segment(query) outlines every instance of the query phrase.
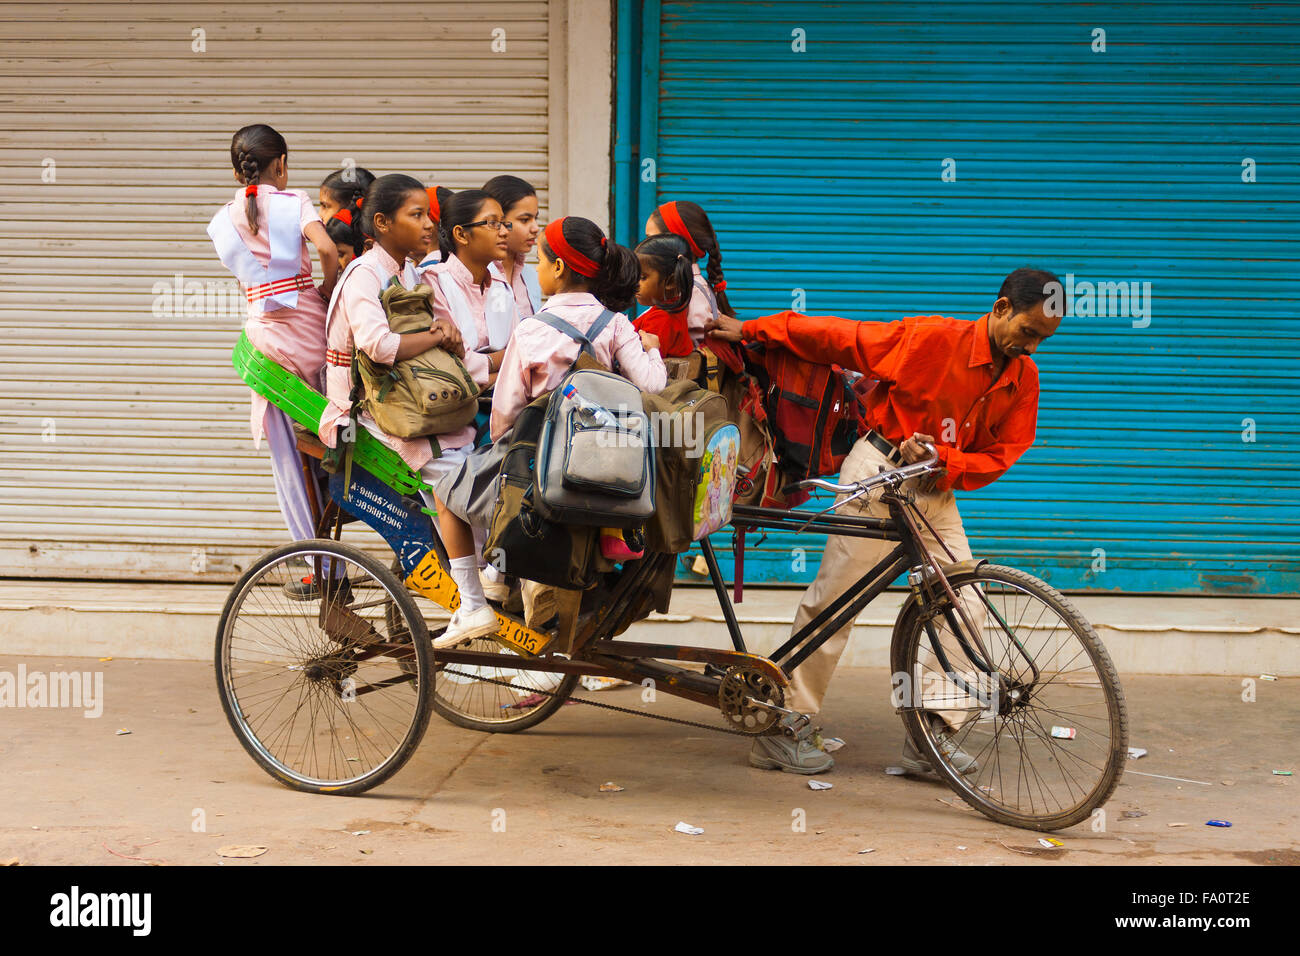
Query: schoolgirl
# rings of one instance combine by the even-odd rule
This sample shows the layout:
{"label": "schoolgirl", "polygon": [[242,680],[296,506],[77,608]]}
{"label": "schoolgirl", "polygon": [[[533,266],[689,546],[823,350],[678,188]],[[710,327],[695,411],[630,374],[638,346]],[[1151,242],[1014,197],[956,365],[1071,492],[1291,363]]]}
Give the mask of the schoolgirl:
{"label": "schoolgirl", "polygon": [[[420,281],[416,268],[408,260],[432,243],[433,228],[425,186],[411,177],[395,173],[375,180],[367,194],[362,213],[362,227],[375,241],[371,249],[353,261],[344,274],[329,307],[326,395],[329,401],[320,426],[321,439],[331,447],[336,443],[336,427],[347,422],[350,390],[350,358],[354,347],[363,351],[377,363],[388,365],[440,345],[462,355],[468,371],[480,388],[488,383],[488,357],[466,349],[455,322],[438,317],[427,332],[398,334],[391,331],[379,299],[381,291],[394,276],[408,290]],[[473,537],[469,525],[444,506],[445,496],[437,491],[448,474],[457,469],[474,443],[473,426],[436,436],[442,454],[436,458],[428,438],[401,439],[384,433],[363,413],[360,422],[436,488],[430,502],[437,509],[440,531],[450,559],[450,572],[458,586],[461,602],[446,632],[433,642],[442,649],[498,630],[495,613],[486,603],[478,576]]]}
{"label": "schoolgirl", "polygon": [[[721,266],[722,257],[715,232],[707,215],[699,205],[689,201],[678,201],[661,204],[648,218],[646,224],[647,237],[669,232],[685,240],[693,260],[694,291],[689,305],[688,324],[691,339],[695,345],[702,344],[707,326],[718,314],[734,314],[725,294],[726,283]],[[707,282],[701,273],[697,261],[707,256]]]}
{"label": "schoolgirl", "polygon": [[[659,391],[666,385],[667,375],[655,335],[636,332],[624,311],[630,307],[639,284],[640,269],[633,251],[608,241],[598,226],[587,219],[569,216],[550,222],[538,242],[538,276],[542,294],[548,297],[544,314],[556,317],[582,333],[588,333],[606,310],[614,314],[592,340],[595,359],[607,367],[618,371],[643,391]],[[509,430],[524,407],[536,397],[557,387],[579,355],[580,344],[536,315],[522,320],[506,348],[493,397],[491,433],[495,441]]]}
{"label": "schoolgirl", "polygon": [[667,357],[689,356],[694,347],[689,331],[688,307],[694,291],[693,263],[686,241],[672,233],[662,233],[643,240],[635,249],[640,268],[640,281],[636,296],[638,303],[651,307],[633,321],[634,328],[654,334],[659,338],[661,354]]}
{"label": "schoolgirl", "polygon": [[333,171],[321,183],[318,196],[321,217],[327,224],[338,211],[345,209],[351,210],[355,219],[359,214],[362,202],[375,177],[370,171],[362,167],[352,167]]}
{"label": "schoolgirl", "polygon": [[327,234],[335,244],[340,268],[345,268],[355,258],[365,251],[365,242],[360,230],[360,211],[346,208],[337,211],[325,224]]}
{"label": "schoolgirl", "polygon": [[536,268],[524,261],[533,248],[541,229],[536,191],[530,183],[518,177],[510,175],[499,175],[486,182],[482,189],[501,205],[504,218],[512,224],[508,239],[509,256],[501,263],[502,271],[512,290],[521,320],[541,309],[541,294]]}
{"label": "schoolgirl", "polygon": [[[325,356],[326,304],[339,274],[336,249],[306,192],[287,189],[287,145],[282,135],[268,125],[258,124],[241,128],[232,138],[231,157],[236,180],[242,184],[234,199],[216,212],[207,229],[222,262],[242,283],[249,304],[245,332],[254,347],[316,388],[320,388]],[[254,393],[250,425],[256,444],[264,433],[268,439],[278,500],[289,530],[295,540],[311,539],[315,533],[305,481],[290,420],[284,413]],[[324,277],[319,290],[313,283],[308,242],[316,247]],[[310,584],[294,597],[312,597]]]}
{"label": "schoolgirl", "polygon": [[417,264],[417,269],[422,275],[433,266],[437,265],[441,260],[439,237],[441,218],[441,205],[453,195],[450,189],[440,186],[426,188],[429,201],[430,216],[434,224],[433,238],[430,247],[425,253]]}
{"label": "schoolgirl", "polygon": [[434,287],[434,315],[455,322],[466,344],[466,349],[483,353],[492,373],[498,371],[501,354],[518,322],[513,297],[500,272],[491,268],[507,257],[509,225],[502,215],[500,204],[481,190],[465,190],[446,196],[440,203],[440,224],[438,229],[440,261],[421,270],[420,277]]}

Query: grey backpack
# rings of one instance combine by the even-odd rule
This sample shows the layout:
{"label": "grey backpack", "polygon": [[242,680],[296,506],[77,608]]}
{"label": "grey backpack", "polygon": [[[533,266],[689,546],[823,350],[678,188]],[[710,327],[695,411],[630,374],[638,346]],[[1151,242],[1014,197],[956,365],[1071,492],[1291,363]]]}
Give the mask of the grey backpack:
{"label": "grey backpack", "polygon": [[[583,368],[581,360],[551,395],[538,444],[538,457],[534,474],[537,510],[548,520],[559,523],[627,528],[642,524],[654,512],[655,466],[649,419],[643,409],[640,390],[623,376],[601,369]],[[564,320],[544,311],[531,316],[575,339],[581,347],[580,356],[593,356],[592,343],[615,316],[606,309],[585,335]],[[593,403],[612,415],[615,421],[602,424],[583,411],[581,402]],[[565,385],[576,389],[577,399],[565,396]]]}

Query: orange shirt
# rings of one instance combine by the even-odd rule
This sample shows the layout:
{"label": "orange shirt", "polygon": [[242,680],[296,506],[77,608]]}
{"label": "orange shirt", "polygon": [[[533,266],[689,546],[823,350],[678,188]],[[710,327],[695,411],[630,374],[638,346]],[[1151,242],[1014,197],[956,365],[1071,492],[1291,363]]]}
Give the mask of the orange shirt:
{"label": "orange shirt", "polygon": [[973,490],[999,478],[1032,445],[1035,437],[1039,387],[1037,366],[1029,356],[1012,357],[996,380],[988,335],[988,314],[973,322],[938,316],[915,316],[888,323],[808,316],[788,311],[743,323],[744,339],[786,348],[808,361],[839,364],[878,380],[867,396],[867,422],[896,446],[916,432],[935,436],[938,453],[947,474],[936,481],[936,489]]}

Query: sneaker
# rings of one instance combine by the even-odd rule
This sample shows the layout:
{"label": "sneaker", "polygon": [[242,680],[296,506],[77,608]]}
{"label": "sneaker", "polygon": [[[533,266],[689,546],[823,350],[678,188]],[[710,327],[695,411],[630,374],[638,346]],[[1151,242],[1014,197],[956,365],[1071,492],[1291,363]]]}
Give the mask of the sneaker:
{"label": "sneaker", "polygon": [[[299,581],[289,582],[282,586],[284,593],[292,600],[300,602],[314,601],[322,597],[313,575],[308,574]],[[328,587],[328,596],[330,603],[335,603],[343,605],[350,604],[352,600],[352,593],[350,583],[347,579],[341,579],[333,582]]]}
{"label": "sneaker", "polygon": [[503,604],[510,595],[510,586],[504,581],[493,581],[486,576],[480,568],[479,577],[485,598],[490,602],[496,604]]}
{"label": "sneaker", "polygon": [[767,735],[756,738],[749,757],[749,765],[762,769],[773,769],[808,775],[829,771],[834,765],[834,759],[812,744],[811,739],[800,740],[783,735]]}
{"label": "sneaker", "polygon": [[488,604],[469,614],[463,614],[463,607],[454,612],[445,632],[432,640],[433,648],[443,650],[452,648],[480,637],[495,634],[499,628],[499,623],[494,610]]}
{"label": "sneaker", "polygon": [[[939,748],[946,758],[948,763],[959,773],[965,775],[976,771],[980,768],[975,758],[961,750],[951,737],[947,730],[936,733]],[[934,769],[929,759],[919,752],[914,745],[909,735],[905,737],[902,757],[899,764],[909,773],[921,773],[930,772]]]}
{"label": "sneaker", "polygon": [[320,593],[315,584],[314,577],[309,574],[298,581],[291,581],[283,584],[283,591],[291,600],[301,602],[312,601],[320,598]]}

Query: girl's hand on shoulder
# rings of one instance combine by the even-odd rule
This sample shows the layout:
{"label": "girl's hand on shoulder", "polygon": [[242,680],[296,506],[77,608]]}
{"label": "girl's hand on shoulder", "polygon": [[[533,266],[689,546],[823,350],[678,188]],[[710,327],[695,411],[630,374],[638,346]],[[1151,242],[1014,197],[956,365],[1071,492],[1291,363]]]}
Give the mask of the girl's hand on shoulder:
{"label": "girl's hand on shoulder", "polygon": [[641,330],[639,333],[643,349],[647,351],[660,348],[660,340],[657,335]]}
{"label": "girl's hand on shoulder", "polygon": [[706,331],[720,339],[732,342],[742,342],[742,322],[733,316],[725,315],[720,315],[715,319],[711,319],[706,326]]}

